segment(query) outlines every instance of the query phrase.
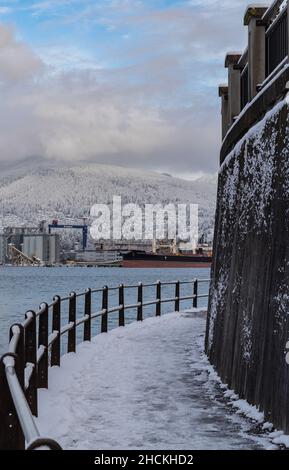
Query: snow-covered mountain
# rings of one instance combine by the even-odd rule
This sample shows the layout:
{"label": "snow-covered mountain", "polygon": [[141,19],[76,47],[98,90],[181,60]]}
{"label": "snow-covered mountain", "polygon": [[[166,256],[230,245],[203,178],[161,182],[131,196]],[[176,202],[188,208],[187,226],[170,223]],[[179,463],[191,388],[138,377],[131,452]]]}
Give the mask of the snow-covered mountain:
{"label": "snow-covered mountain", "polygon": [[64,223],[78,222],[83,217],[88,216],[92,205],[98,203],[111,203],[114,195],[122,196],[123,203],[136,203],[142,205],[148,203],[159,204],[176,203],[188,203],[199,204],[200,226],[200,232],[211,236],[214,220],[216,189],[216,176],[205,176],[193,181],[189,181],[154,172],[148,172],[120,167],[86,163],[75,167],[46,165],[42,167],[28,166],[20,166],[2,169],[0,179],[0,228],[10,225],[36,224],[40,221],[56,219]]}

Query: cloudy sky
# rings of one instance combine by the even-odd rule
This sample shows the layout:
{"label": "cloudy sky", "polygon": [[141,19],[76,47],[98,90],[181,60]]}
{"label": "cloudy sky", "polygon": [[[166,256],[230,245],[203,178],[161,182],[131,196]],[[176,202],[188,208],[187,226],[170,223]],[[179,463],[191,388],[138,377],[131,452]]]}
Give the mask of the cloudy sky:
{"label": "cloudy sky", "polygon": [[242,22],[247,0],[15,0],[0,0],[0,162],[16,161],[31,157],[69,162],[90,161],[159,170],[187,176],[203,172],[215,172],[218,164],[218,148],[220,144],[220,113],[217,86],[227,78],[223,65],[225,51],[242,49],[245,44],[245,29]]}

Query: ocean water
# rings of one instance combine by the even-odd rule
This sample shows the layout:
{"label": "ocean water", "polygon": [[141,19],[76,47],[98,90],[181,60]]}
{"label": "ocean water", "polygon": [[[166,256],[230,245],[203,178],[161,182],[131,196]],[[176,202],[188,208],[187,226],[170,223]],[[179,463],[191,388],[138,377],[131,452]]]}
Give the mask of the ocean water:
{"label": "ocean water", "polygon": [[[82,292],[87,288],[95,289],[105,286],[115,287],[122,283],[126,285],[136,284],[140,282],[147,283],[153,283],[159,280],[163,281],[188,280],[196,278],[207,280],[210,276],[210,270],[206,268],[200,269],[187,268],[181,269],[134,269],[112,268],[78,268],[72,267],[50,268],[0,267],[0,353],[6,353],[10,327],[13,323],[23,321],[26,310],[33,310],[37,311],[41,302],[51,303],[55,294],[64,297],[71,292]],[[137,303],[137,289],[127,289],[125,293],[125,304]],[[94,294],[92,303],[93,313],[101,310],[101,294]],[[144,301],[156,299],[155,287],[144,289]],[[174,286],[162,288],[162,298],[174,298]],[[118,306],[118,291],[112,291],[109,297],[109,307]],[[126,322],[133,322],[136,318],[136,308],[125,312]],[[109,315],[109,328],[117,327],[118,313]],[[192,295],[192,284],[182,286],[181,291],[182,296]],[[63,305],[62,312],[62,324],[67,323],[68,307],[68,302]],[[82,318],[84,308],[83,301],[80,297],[77,306],[77,316]],[[174,311],[174,306],[171,302],[162,305],[162,313]],[[154,314],[156,306],[144,307],[144,317]],[[93,323],[93,334],[98,334],[100,326],[98,318]],[[201,284],[199,292],[204,295],[208,290],[208,284]],[[181,308],[189,308],[192,304],[192,300],[181,303]],[[78,341],[82,340],[83,326],[78,328]],[[202,307],[207,305],[207,299],[200,299],[199,304]],[[65,349],[65,338],[63,347]]]}

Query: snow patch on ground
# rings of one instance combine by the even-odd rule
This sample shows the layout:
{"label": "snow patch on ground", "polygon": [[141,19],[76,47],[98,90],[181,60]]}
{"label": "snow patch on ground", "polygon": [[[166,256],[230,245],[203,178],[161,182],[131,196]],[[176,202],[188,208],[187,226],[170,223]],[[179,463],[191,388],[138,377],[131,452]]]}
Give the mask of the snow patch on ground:
{"label": "snow patch on ground", "polygon": [[289,448],[289,436],[284,434],[282,431],[276,431],[274,432],[273,432],[269,435],[272,440],[273,444],[284,446],[284,447]]}
{"label": "snow patch on ground", "polygon": [[220,398],[220,379],[209,364],[204,352],[205,315],[202,309],[188,311],[183,314],[169,314],[159,318],[152,318],[98,336],[90,343],[81,344],[77,354],[63,356],[62,367],[51,369],[49,390],[40,390],[39,417],[37,421],[41,434],[56,439],[66,449],[175,449],[180,450],[211,449],[265,449],[270,443],[268,437],[255,435],[250,421],[235,413]]}
{"label": "snow patch on ground", "polygon": [[242,414],[247,417],[255,421],[260,424],[264,422],[264,413],[260,412],[256,406],[250,405],[246,400],[236,399],[233,395],[231,403],[233,408],[237,408],[238,410],[237,412]]}
{"label": "snow patch on ground", "polygon": [[273,424],[269,422],[265,422],[264,413],[259,410],[256,406],[251,405],[245,400],[239,398],[238,394],[228,388],[228,385],[223,383],[215,370],[212,365],[208,365],[207,369],[209,374],[210,380],[214,381],[219,383],[220,387],[223,391],[224,398],[228,399],[228,404],[236,413],[241,415],[247,418],[260,425],[263,424],[262,431],[267,432],[267,437],[270,441],[266,448],[268,450],[277,450],[281,445],[289,449],[289,435],[285,435],[283,431],[273,430],[274,428]]}

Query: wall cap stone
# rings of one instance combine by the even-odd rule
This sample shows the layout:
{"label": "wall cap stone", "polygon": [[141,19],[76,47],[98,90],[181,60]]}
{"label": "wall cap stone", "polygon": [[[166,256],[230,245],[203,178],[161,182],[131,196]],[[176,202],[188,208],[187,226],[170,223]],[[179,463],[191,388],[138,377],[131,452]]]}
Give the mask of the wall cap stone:
{"label": "wall cap stone", "polygon": [[226,54],[225,63],[225,68],[227,68],[231,65],[236,65],[239,61],[243,54],[244,53],[237,51],[238,52],[233,51],[235,52],[229,52]]}
{"label": "wall cap stone", "polygon": [[221,97],[227,95],[228,95],[228,84],[220,84],[219,87],[219,97]]}
{"label": "wall cap stone", "polygon": [[252,18],[255,19],[261,19],[270,6],[269,4],[249,4],[245,12],[244,19],[244,26],[248,26]]}

